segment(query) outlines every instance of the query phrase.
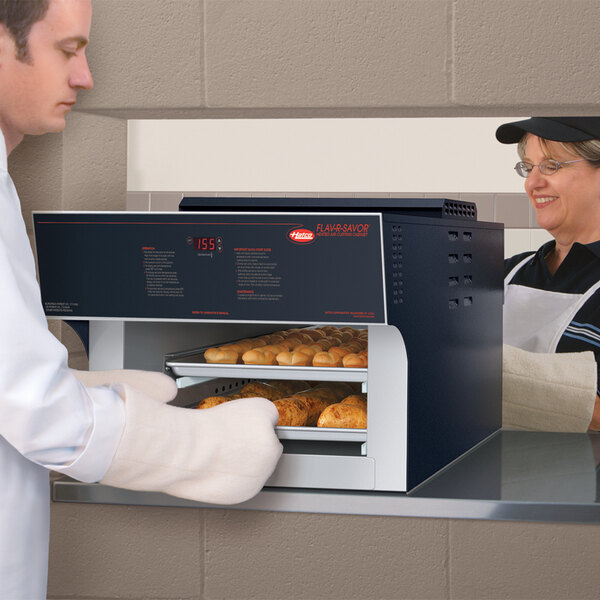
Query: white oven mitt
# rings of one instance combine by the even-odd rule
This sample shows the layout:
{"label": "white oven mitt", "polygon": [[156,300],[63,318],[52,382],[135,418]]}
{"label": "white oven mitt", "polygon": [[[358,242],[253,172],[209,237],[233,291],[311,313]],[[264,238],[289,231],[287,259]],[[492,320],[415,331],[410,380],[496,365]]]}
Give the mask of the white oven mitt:
{"label": "white oven mitt", "polygon": [[177,394],[177,386],[175,382],[171,377],[159,372],[128,369],[120,370],[96,371],[84,371],[71,369],[71,371],[76,378],[87,387],[108,386],[115,383],[127,384],[133,387],[154,399],[164,402],[169,402],[175,398]]}
{"label": "white oven mitt", "polygon": [[[235,504],[249,499],[258,493],[272,473],[282,452],[282,447],[273,429],[279,417],[275,404],[263,398],[249,398],[231,401],[209,409],[200,410],[179,408],[165,404],[174,397],[169,383],[160,378],[171,379],[163,374],[140,371],[111,371],[77,377],[103,386],[112,377],[112,387],[124,400],[126,418],[124,431],[111,464],[100,483],[126,489],[163,492],[178,497],[214,504]],[[139,390],[134,384],[144,388],[149,393]]]}
{"label": "white oven mitt", "polygon": [[590,424],[596,398],[597,368],[593,352],[569,353],[534,353],[504,344],[503,349],[503,426],[530,430],[553,431],[586,432]]}

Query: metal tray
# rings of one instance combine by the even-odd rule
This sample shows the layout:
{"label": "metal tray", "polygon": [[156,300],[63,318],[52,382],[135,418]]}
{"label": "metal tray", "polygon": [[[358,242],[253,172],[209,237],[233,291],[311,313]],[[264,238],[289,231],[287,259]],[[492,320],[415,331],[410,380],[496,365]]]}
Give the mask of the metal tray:
{"label": "metal tray", "polygon": [[205,362],[202,349],[193,352],[167,356],[165,365],[170,372],[177,377],[215,377],[228,378],[263,379],[326,381],[366,382],[368,378],[368,368],[348,368],[318,367],[307,366],[305,367],[272,365],[214,364]]}

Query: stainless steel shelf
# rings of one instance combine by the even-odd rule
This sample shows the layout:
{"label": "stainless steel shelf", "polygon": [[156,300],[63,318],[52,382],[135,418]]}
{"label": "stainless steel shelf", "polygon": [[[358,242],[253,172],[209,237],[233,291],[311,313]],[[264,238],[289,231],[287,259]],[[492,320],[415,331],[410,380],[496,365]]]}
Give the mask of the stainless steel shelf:
{"label": "stainless steel shelf", "polygon": [[195,362],[188,362],[169,360],[164,363],[176,377],[195,377],[208,378],[212,377],[231,378],[292,380],[325,381],[366,382],[368,378],[368,369],[319,367],[296,367],[264,365],[244,365],[214,364]]}
{"label": "stainless steel shelf", "polygon": [[322,441],[345,442],[365,442],[367,439],[367,429],[324,428],[280,426],[275,427],[277,435],[280,440]]}

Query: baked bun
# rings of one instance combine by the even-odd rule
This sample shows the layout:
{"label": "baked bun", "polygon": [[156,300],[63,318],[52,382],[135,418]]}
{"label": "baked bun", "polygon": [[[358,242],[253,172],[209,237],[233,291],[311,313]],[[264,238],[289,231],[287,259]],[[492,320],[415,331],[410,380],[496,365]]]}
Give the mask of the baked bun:
{"label": "baked bun", "polygon": [[323,410],[328,406],[328,401],[318,394],[312,394],[309,392],[302,392],[293,396],[293,398],[297,399],[304,403],[308,410],[308,415],[306,421],[306,426],[310,426],[312,427],[316,426],[318,419]]}
{"label": "baked bun", "polygon": [[332,353],[323,351],[324,352],[318,352],[314,355],[312,363],[314,367],[341,367],[342,365],[341,356],[333,354]]}
{"label": "baked bun", "polygon": [[255,381],[246,384],[238,392],[241,398],[258,397],[266,398],[266,399],[274,401],[282,398],[286,395],[279,389],[269,384]]}
{"label": "baked bun", "polygon": [[196,409],[204,409],[213,407],[228,401],[231,399],[229,397],[219,396],[210,396],[200,401],[196,407]]}
{"label": "baked bun", "polygon": [[350,383],[346,382],[321,382],[316,385],[314,389],[317,390],[324,389],[328,393],[334,398],[333,403],[337,402],[351,394],[355,393],[355,389]]}
{"label": "baked bun", "polygon": [[362,394],[353,394],[348,396],[341,400],[340,404],[344,404],[355,405],[363,408],[366,412],[367,408],[367,402],[366,395]]}
{"label": "baked bun", "polygon": [[293,350],[295,351],[289,351],[281,352],[276,356],[276,360],[279,365],[290,366],[312,366],[312,357],[302,352],[300,352]]}
{"label": "baked bun", "polygon": [[265,365],[272,365],[276,364],[276,353],[272,351],[261,348],[255,348],[245,352],[242,356],[242,360],[244,364]]}
{"label": "baked bun", "polygon": [[304,381],[298,380],[270,380],[265,382],[265,383],[274,387],[282,392],[284,396],[290,396],[296,393],[304,391],[309,389],[310,387],[308,383]]}
{"label": "baked bun", "polygon": [[364,368],[368,367],[368,359],[367,355],[354,353],[343,356],[342,361],[343,366],[347,368]]}
{"label": "baked bun", "polygon": [[339,396],[336,391],[331,388],[324,386],[318,386],[309,390],[303,391],[294,395],[298,397],[311,396],[318,397],[324,401],[326,405],[332,404],[337,402],[344,396]]}
{"label": "baked bun", "polygon": [[216,364],[235,364],[240,362],[240,356],[238,352],[232,349],[223,347],[218,347],[214,348],[208,348],[204,353],[204,358],[207,363]]}
{"label": "baked bun", "polygon": [[309,415],[309,410],[307,405],[298,398],[290,397],[273,401],[279,413],[279,419],[277,423],[278,426],[306,426]]}
{"label": "baked bun", "polygon": [[321,414],[318,420],[317,427],[363,429],[367,427],[367,411],[357,405],[339,403],[328,406]]}

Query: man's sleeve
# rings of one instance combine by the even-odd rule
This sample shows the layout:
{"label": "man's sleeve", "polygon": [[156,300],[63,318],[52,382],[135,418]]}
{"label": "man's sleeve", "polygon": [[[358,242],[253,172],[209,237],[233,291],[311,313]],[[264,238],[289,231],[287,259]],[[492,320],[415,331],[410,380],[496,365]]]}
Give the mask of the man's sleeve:
{"label": "man's sleeve", "polygon": [[[41,304],[39,287],[36,280],[33,260],[24,229],[20,237],[7,234],[0,237],[0,305],[2,309],[0,315],[0,434],[26,458],[43,466],[83,481],[96,481],[102,478],[110,465],[124,428],[124,411],[123,402],[117,393],[106,387],[86,388],[72,374],[67,365],[67,351],[48,330]],[[10,246],[5,239],[10,235]]]}

